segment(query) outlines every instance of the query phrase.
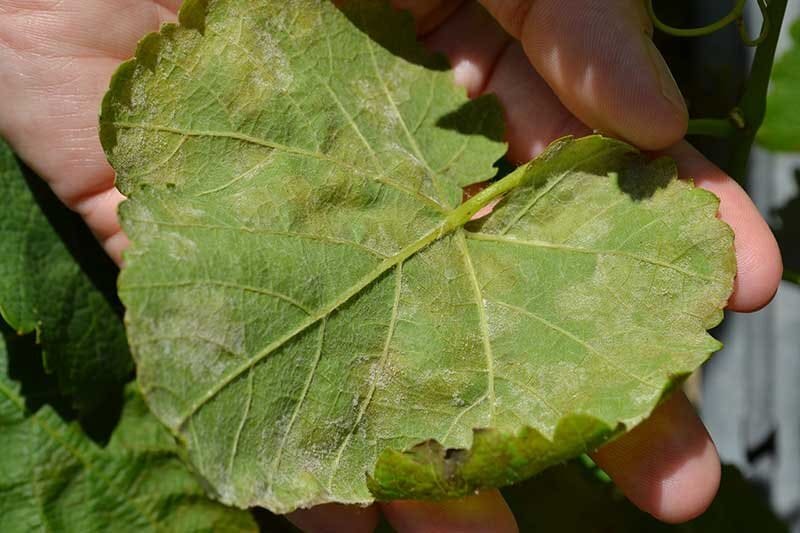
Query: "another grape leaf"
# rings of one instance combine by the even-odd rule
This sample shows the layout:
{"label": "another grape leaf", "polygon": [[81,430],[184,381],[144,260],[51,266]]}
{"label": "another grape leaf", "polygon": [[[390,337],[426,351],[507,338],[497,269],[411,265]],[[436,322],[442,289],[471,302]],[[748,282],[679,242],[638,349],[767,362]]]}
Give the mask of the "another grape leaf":
{"label": "another grape leaf", "polygon": [[206,498],[202,487],[181,461],[173,439],[148,411],[134,385],[128,388],[122,418],[106,448],[100,448],[87,438],[76,424],[67,424],[47,405],[33,413],[29,411],[19,385],[8,376],[8,356],[5,343],[0,336],[0,502],[3,530],[7,533],[45,531],[79,532],[108,530],[137,532],[150,531],[258,531],[248,512],[227,508]]}
{"label": "another grape leaf", "polygon": [[[0,140],[0,192],[5,202],[0,214],[0,314],[10,326],[20,334],[34,332],[42,348],[45,368],[56,376],[62,392],[71,397],[76,407],[85,414],[101,407],[130,379],[133,367],[122,323],[102,292],[96,288],[47,220],[26,183],[21,167],[8,146]],[[64,219],[65,225],[72,222]]]}
{"label": "another grape leaf", "polygon": [[800,152],[800,107],[798,103],[800,99],[800,19],[792,25],[791,32],[794,42],[794,46],[776,61],[771,76],[771,83],[767,101],[767,108],[764,122],[758,132],[757,140],[763,146],[771,150]]}
{"label": "another grape leaf", "polygon": [[[501,113],[492,99],[469,102],[448,73],[414,41],[411,19],[371,0],[344,2],[344,11],[320,1],[195,0],[183,4],[180,22],[142,40],[135,59],[124,64],[114,77],[101,114],[101,139],[128,201],[120,208],[124,229],[133,241],[119,285],[141,387],[156,415],[184,441],[192,461],[226,503],[283,512],[327,502],[370,503],[374,498],[459,496],[480,487],[510,484],[600,443],[646,417],[669,389],[720,346],[705,330],[720,321],[735,271],[731,230],[716,218],[716,197],[677,179],[674,165],[664,158],[651,163],[625,143],[597,136],[559,140],[542,155],[459,206],[462,185],[487,179],[504,146],[498,142]],[[465,226],[476,211],[500,195],[504,198],[488,219]]]}

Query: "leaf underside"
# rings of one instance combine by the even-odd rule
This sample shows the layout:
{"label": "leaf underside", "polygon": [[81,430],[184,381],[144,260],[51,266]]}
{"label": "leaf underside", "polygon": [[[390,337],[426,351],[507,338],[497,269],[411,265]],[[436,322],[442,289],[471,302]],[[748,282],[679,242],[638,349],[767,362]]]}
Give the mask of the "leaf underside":
{"label": "leaf underside", "polygon": [[259,505],[280,513],[325,502],[368,503],[377,498],[444,498],[514,482],[600,443],[647,416],[667,390],[720,347],[705,331],[720,321],[735,269],[730,228],[715,218],[718,202],[714,196],[676,179],[674,165],[665,159],[649,162],[624,143],[597,136],[556,141],[545,153],[470,201],[487,203],[494,191],[508,191],[489,218],[467,224],[475,206],[459,206],[462,186],[492,177],[492,163],[504,152],[500,109],[491,97],[469,102],[438,59],[426,55],[414,41],[412,21],[379,2],[351,1],[340,11],[325,1],[210,0],[185,2],[177,25],[143,39],[135,59],[123,65],[114,77],[101,114],[101,138],[127,200],[120,209],[124,228],[133,241],[120,282],[129,338],[138,367],[138,378],[152,411],[184,441],[192,462],[226,504]]}

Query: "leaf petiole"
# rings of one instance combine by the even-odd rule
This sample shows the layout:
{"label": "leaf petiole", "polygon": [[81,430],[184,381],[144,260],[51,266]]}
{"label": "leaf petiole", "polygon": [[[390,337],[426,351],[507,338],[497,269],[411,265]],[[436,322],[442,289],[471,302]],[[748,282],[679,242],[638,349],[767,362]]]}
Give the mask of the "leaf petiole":
{"label": "leaf petiole", "polygon": [[474,215],[493,200],[501,196],[520,185],[524,182],[527,176],[527,170],[530,164],[529,163],[519,167],[506,176],[481,191],[462,204],[448,215],[442,228],[440,236],[451,232],[467,223]]}

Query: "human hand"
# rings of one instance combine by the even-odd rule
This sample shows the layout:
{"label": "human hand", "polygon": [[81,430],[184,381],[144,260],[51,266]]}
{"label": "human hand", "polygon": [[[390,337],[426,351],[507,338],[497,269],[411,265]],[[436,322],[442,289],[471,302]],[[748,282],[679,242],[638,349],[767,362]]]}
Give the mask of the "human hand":
{"label": "human hand", "polygon": [[113,73],[122,61],[132,56],[138,40],[147,33],[158,29],[162,23],[175,20],[181,0],[0,0],[0,93],[5,97],[0,104],[0,134],[32,169],[47,182],[63,203],[80,214],[114,260],[120,264],[122,251],[129,243],[119,227],[116,209],[123,197],[114,186],[114,172],[106,160],[98,135],[98,114],[101,101]]}
{"label": "human hand", "polygon": [[[510,158],[526,162],[553,139],[566,134],[585,135],[590,127],[624,138],[646,149],[662,149],[680,140],[686,127],[686,113],[676,88],[646,34],[650,25],[637,0],[484,0],[486,6],[507,30],[523,41],[517,45],[476,3],[451,0],[405,0],[396,4],[413,11],[426,44],[450,56],[457,80],[473,95],[494,91],[506,109]],[[127,242],[119,227],[115,209],[122,197],[113,186],[113,171],[107,164],[97,136],[97,109],[115,67],[132,54],[139,37],[173,18],[181,0],[0,0],[0,92],[6,96],[0,107],[0,131],[27,163],[47,181],[62,201],[80,213],[117,262]],[[713,497],[719,480],[719,461],[712,442],[685,398],[678,394],[658,409],[652,418],[594,455],[634,504],[666,521],[684,521],[703,511]],[[739,272],[730,309],[753,310],[769,301],[780,278],[780,257],[768,228],[742,189],[683,142],[666,151],[678,160],[682,174],[721,197],[720,216],[734,228]],[[379,507],[399,531],[514,531],[515,521],[496,490],[466,500],[436,504],[423,502],[390,502]],[[293,514],[293,521],[312,530],[370,531],[377,519],[379,506],[362,509],[331,505]]]}

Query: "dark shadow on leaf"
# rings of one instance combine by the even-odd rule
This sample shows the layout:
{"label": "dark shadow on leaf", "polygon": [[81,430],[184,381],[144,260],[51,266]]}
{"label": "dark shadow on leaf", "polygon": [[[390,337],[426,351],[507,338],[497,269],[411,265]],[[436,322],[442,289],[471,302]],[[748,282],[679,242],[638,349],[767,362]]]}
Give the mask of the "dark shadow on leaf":
{"label": "dark shadow on leaf", "polygon": [[334,2],[345,16],[374,43],[382,47],[395,56],[400,57],[409,62],[434,70],[444,71],[449,70],[450,66],[446,58],[442,55],[430,53],[417,42],[415,35],[413,17],[407,12],[399,12],[390,6],[387,1],[363,0],[343,0]]}
{"label": "dark shadow on leaf", "polygon": [[100,291],[119,317],[123,317],[124,309],[116,291],[116,280],[120,270],[106,253],[79,215],[69,209],[57,198],[48,185],[20,161],[26,183],[40,209],[71,255],[96,288]]}
{"label": "dark shadow on leaf", "polygon": [[644,161],[637,153],[630,156],[640,163],[627,166],[618,176],[618,184],[621,190],[637,201],[643,200],[652,197],[658,189],[666,188],[676,175],[675,164],[671,159],[664,157],[648,162]]}
{"label": "dark shadow on leaf", "polygon": [[179,15],[179,22],[185,27],[195,29],[203,35],[205,32],[206,18],[208,11],[208,0],[186,0],[182,6]]}
{"label": "dark shadow on leaf", "polygon": [[4,322],[0,321],[0,331],[6,344],[8,356],[8,377],[21,385],[20,394],[24,397],[26,410],[32,414],[45,406],[50,406],[65,421],[77,421],[87,436],[100,445],[107,443],[119,420],[123,403],[123,393],[121,389],[105,396],[103,403],[91,412],[89,416],[80,417],[72,405],[71,399],[60,392],[57,380],[53,375],[47,373],[44,368],[41,347],[35,343],[35,333],[22,336],[11,330]]}
{"label": "dark shadow on leaf", "polygon": [[33,414],[45,405],[50,405],[64,420],[73,420],[77,418],[77,413],[71,406],[69,398],[61,394],[55,377],[45,373],[42,362],[41,347],[35,343],[35,334],[19,335],[14,332],[4,323],[0,322],[0,330],[4,339],[8,355],[8,377],[13,380],[19,382],[21,389],[20,394],[24,397],[26,409]]}
{"label": "dark shadow on leaf", "polygon": [[436,122],[436,126],[445,129],[456,131],[465,135],[481,135],[493,141],[500,142],[504,141],[504,125],[501,106],[495,95],[487,94],[473,100],[468,101],[455,110],[440,117]]}

